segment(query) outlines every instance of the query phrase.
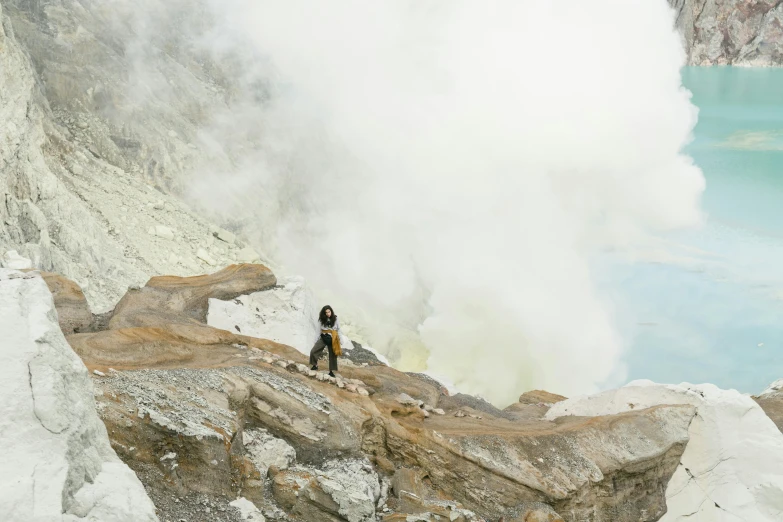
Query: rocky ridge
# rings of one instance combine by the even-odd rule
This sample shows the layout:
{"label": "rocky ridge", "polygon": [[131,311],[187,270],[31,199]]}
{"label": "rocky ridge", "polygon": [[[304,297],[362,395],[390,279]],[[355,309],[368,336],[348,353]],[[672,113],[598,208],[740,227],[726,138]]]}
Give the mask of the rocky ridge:
{"label": "rocky ridge", "polygon": [[519,405],[502,411],[476,398],[453,395],[431,378],[399,372],[383,364],[351,361],[349,350],[336,379],[308,368],[305,354],[283,344],[207,326],[205,304],[219,297],[228,300],[277,288],[273,274],[260,265],[238,265],[209,276],[156,278],[121,301],[108,319],[82,333],[69,333],[67,340],[92,373],[99,412],[117,454],[136,472],[155,503],[162,520],[235,520],[239,512],[229,503],[240,497],[258,508],[257,520],[438,520],[592,520],[656,520],[666,511],[664,493],[685,448],[694,411],[690,405],[656,405],[646,409],[590,419],[542,420],[541,415],[562,397],[539,392],[522,395]]}
{"label": "rocky ridge", "polygon": [[[783,436],[770,419],[780,408],[779,382],[754,399],[707,385],[663,386],[642,382],[592,397],[569,399],[539,390],[523,393],[518,402],[502,411],[477,398],[449,392],[431,377],[400,372],[365,356],[360,346],[346,352],[336,379],[308,368],[303,351],[275,342],[209,326],[206,320],[217,301],[234,302],[250,295],[270,306],[257,313],[269,318],[280,297],[259,299],[259,293],[280,291],[274,274],[262,265],[234,265],[209,276],[152,278],[145,287],[133,290],[108,314],[97,316],[85,327],[89,304],[73,282],[55,274],[10,272],[9,279],[39,288],[23,293],[30,306],[42,301],[58,307],[59,324],[51,312],[42,323],[67,340],[91,373],[97,409],[113,448],[98,452],[111,462],[115,452],[137,475],[162,520],[195,522],[252,520],[311,521],[570,521],[720,520],[737,516],[759,520],[775,520],[780,511],[775,501],[783,484],[778,461],[783,452]],[[139,485],[131,497],[114,489],[104,495],[88,495],[112,506],[144,505],[147,498]],[[0,284],[0,310],[8,317],[21,298],[6,283]],[[3,356],[10,361],[19,357],[19,339],[8,344]],[[284,312],[295,331],[308,316]],[[13,495],[13,506],[25,505],[24,497]],[[125,520],[120,509],[108,520]],[[95,426],[84,420],[73,426]],[[15,365],[5,364],[10,376]]]}

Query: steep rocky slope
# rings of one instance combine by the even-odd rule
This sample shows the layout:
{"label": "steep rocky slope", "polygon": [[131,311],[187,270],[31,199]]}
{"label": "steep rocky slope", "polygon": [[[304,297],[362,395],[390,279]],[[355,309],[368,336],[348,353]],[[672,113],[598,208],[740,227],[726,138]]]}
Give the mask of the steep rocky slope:
{"label": "steep rocky slope", "polygon": [[[129,100],[132,64],[126,50],[111,44],[118,35],[111,23],[118,14],[112,11],[111,19],[98,16],[110,7],[100,2],[5,2],[0,3],[0,122],[0,190],[4,203],[0,208],[0,253],[13,249],[30,259],[36,268],[55,271],[77,281],[96,310],[108,309],[130,286],[139,285],[156,273],[199,274],[211,266],[258,259],[258,254],[236,240],[235,236],[209,223],[167,193],[166,179],[206,159],[181,133],[191,113],[168,100]],[[193,75],[164,61],[171,75]],[[182,95],[176,98],[187,104],[192,97]]]}
{"label": "steep rocky slope", "polygon": [[656,520],[666,511],[663,494],[683,452],[694,411],[690,406],[656,406],[615,416],[550,422],[540,419],[550,403],[563,398],[540,392],[524,395],[519,406],[502,411],[476,398],[450,394],[441,385],[425,376],[402,373],[378,362],[361,362],[361,348],[346,352],[337,378],[308,369],[306,355],[286,345],[206,326],[206,304],[217,297],[233,301],[240,295],[275,290],[275,277],[261,265],[238,265],[209,276],[193,278],[155,278],[145,287],[128,293],[102,330],[68,335],[68,341],[93,372],[100,412],[116,451],[136,471],[166,519],[187,516],[187,520],[231,520],[229,501],[240,495],[257,506],[270,520],[444,520],[514,520],[621,521]]}
{"label": "steep rocky slope", "polygon": [[676,26],[683,36],[688,56],[688,65],[734,65],[757,66],[783,66],[783,4],[778,0],[668,0],[676,12]]}

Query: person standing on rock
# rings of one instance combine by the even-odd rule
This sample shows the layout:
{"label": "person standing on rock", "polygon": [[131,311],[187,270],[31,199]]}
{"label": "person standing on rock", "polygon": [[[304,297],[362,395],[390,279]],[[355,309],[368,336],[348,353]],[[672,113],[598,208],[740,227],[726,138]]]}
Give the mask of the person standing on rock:
{"label": "person standing on rock", "polygon": [[318,370],[318,359],[325,348],[328,349],[329,363],[329,376],[335,377],[334,372],[337,371],[337,357],[341,355],[340,334],[340,322],[330,305],[326,305],[321,310],[319,314],[319,319],[320,335],[313,347],[310,354],[310,362],[312,370]]}

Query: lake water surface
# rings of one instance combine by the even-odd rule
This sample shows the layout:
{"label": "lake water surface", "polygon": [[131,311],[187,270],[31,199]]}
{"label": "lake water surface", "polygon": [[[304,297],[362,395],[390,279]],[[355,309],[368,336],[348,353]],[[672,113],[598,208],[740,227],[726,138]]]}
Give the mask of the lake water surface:
{"label": "lake water surface", "polygon": [[620,321],[630,346],[626,358],[629,379],[646,378],[661,382],[706,382],[751,393],[759,393],[772,381],[783,377],[783,69],[715,68],[684,68],[683,80],[700,112],[694,140],[685,150],[705,172],[707,187],[702,204],[709,218],[703,228],[671,237],[687,263],[645,263],[613,267],[611,278],[615,289],[619,279],[621,290],[613,296],[618,310],[632,310],[633,321]]}

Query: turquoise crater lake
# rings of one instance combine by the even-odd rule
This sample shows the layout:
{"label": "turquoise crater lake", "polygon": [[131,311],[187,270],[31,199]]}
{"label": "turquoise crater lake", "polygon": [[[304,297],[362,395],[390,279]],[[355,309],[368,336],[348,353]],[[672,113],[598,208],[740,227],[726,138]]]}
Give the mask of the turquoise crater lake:
{"label": "turquoise crater lake", "polygon": [[703,170],[708,183],[702,205],[709,218],[701,230],[684,232],[668,239],[688,262],[617,264],[601,279],[612,286],[616,309],[632,311],[618,317],[629,348],[625,357],[629,379],[649,379],[659,382],[707,382],[753,394],[762,391],[770,382],[783,377],[783,70],[718,67],[706,68],[690,67],[683,69],[683,83],[693,94],[693,103],[700,109],[694,140],[685,150]]}

